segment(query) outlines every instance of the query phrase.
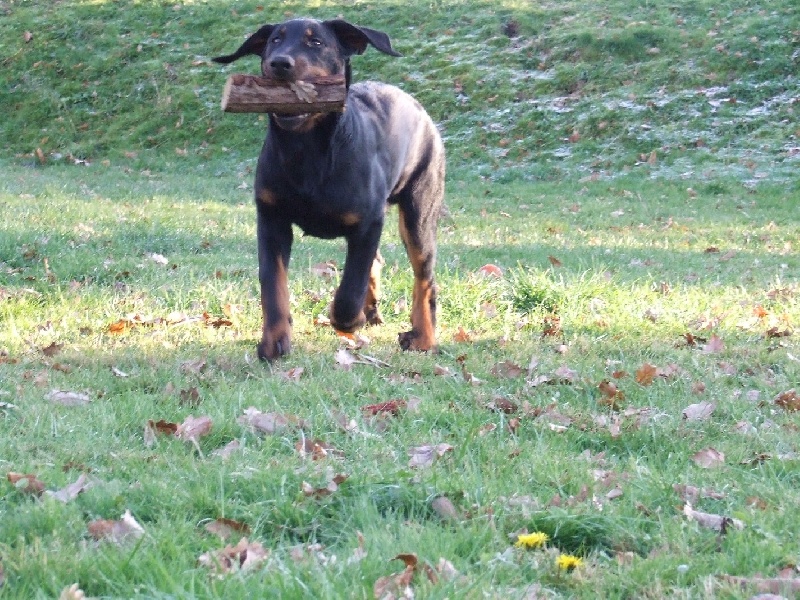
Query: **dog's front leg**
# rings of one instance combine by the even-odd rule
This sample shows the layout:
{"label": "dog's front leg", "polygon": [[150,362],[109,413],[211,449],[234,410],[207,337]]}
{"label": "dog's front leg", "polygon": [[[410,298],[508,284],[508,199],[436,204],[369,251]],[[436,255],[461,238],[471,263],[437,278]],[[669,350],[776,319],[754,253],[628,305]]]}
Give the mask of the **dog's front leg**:
{"label": "dog's front leg", "polygon": [[257,348],[258,355],[261,360],[271,361],[291,352],[291,320],[289,300],[288,271],[292,242],[292,230],[290,222],[265,214],[265,210],[258,210],[257,233],[259,264],[259,274],[263,323],[262,339]]}
{"label": "dog's front leg", "polygon": [[[371,320],[380,318],[377,308],[378,295],[377,278],[380,273],[373,268],[378,260],[382,261],[377,254],[382,228],[382,222],[373,224],[363,236],[347,238],[347,254],[341,282],[335,294],[330,313],[331,324],[336,330],[349,333],[358,329],[366,323],[365,304],[369,305]],[[366,298],[369,290],[371,298]]]}

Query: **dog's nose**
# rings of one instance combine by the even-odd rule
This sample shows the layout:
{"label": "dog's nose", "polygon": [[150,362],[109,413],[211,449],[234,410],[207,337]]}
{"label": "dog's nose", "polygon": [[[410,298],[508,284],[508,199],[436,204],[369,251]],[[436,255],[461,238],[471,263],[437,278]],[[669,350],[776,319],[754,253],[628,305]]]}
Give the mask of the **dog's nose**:
{"label": "dog's nose", "polygon": [[282,78],[286,78],[290,76],[294,68],[295,62],[291,56],[283,55],[273,57],[270,61],[270,67],[274,76]]}

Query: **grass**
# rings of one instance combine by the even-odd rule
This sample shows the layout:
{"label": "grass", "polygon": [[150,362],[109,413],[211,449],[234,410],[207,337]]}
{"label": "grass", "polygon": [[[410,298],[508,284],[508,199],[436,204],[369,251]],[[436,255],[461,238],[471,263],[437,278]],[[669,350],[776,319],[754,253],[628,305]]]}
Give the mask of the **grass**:
{"label": "grass", "polygon": [[[92,598],[374,597],[375,583],[404,569],[396,555],[411,552],[432,567],[446,558],[461,575],[432,582],[420,566],[412,584],[418,598],[524,597],[534,589],[552,597],[735,598],[754,595],[720,576],[773,577],[797,565],[798,414],[775,405],[775,396],[800,384],[797,340],[800,207],[796,201],[796,8],[786,0],[763,10],[738,2],[655,5],[620,1],[602,4],[444,3],[255,6],[202,3],[0,3],[0,61],[13,84],[0,90],[7,118],[0,132],[0,208],[0,464],[1,471],[33,474],[52,492],[86,474],[94,485],[67,503],[26,493],[24,483],[0,482],[0,598],[52,598],[75,582]],[[207,58],[230,49],[257,24],[305,12],[348,17],[389,32],[407,59],[394,61],[367,52],[355,65],[358,78],[374,74],[416,93],[443,127],[449,151],[448,214],[440,228],[439,354],[404,354],[395,341],[407,325],[412,277],[393,223],[383,236],[385,325],[364,330],[371,343],[360,352],[389,366],[337,365],[338,337],[314,319],[324,313],[337,283],[311,268],[327,260],[342,262],[343,244],[298,238],[291,273],[295,352],[282,362],[265,366],[254,359],[259,323],[251,181],[264,124],[257,116],[222,116],[216,105],[224,76]],[[204,527],[220,517],[241,522],[270,553],[263,567],[219,578],[197,560],[226,544]],[[210,417],[214,427],[194,445],[164,434],[148,442],[147,421],[183,422],[189,415]],[[128,544],[94,540],[88,525],[99,519],[117,520],[129,509],[146,534]],[[305,427],[259,436],[238,421],[249,406],[304,419]],[[685,518],[676,483],[705,489],[692,508],[745,522],[720,533]],[[429,443],[453,446],[429,467],[410,468],[409,450]],[[322,440],[339,451],[320,461],[301,456],[294,445],[303,438]],[[368,419],[360,407],[392,400],[409,402],[394,418]],[[548,533],[548,548],[525,551],[512,545],[521,530]],[[89,404],[68,407],[47,399],[53,389],[87,394]],[[725,454],[723,465],[701,469],[691,457],[709,447]],[[715,403],[710,419],[687,421],[681,411],[701,401]],[[585,564],[568,574],[554,566],[559,552],[580,555]],[[339,472],[348,477],[325,497],[305,496],[302,484],[322,489]],[[226,460],[212,454],[234,439],[241,447]],[[598,386],[612,381],[625,396],[611,399]],[[639,373],[646,364],[662,370],[651,382]],[[502,278],[480,274],[487,263],[501,267]],[[456,515],[437,509],[440,496],[451,501]],[[110,331],[123,318],[147,323]],[[519,365],[520,376],[506,376],[501,364]],[[228,324],[207,326],[203,313]],[[514,21],[519,37],[502,33]],[[513,402],[508,414],[490,407]]]}

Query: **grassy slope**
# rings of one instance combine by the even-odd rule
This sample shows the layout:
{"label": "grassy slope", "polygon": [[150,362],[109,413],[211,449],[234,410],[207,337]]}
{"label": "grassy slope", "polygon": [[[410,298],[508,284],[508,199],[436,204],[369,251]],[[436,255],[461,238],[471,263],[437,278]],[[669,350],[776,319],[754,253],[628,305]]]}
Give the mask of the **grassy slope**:
{"label": "grassy slope", "polygon": [[[768,9],[746,2],[634,3],[620,0],[610,3],[435,3],[421,6],[389,3],[345,6],[324,2],[312,10],[302,3],[283,2],[277,10],[242,2],[234,8],[220,3],[123,2],[107,3],[60,2],[56,11],[39,2],[3,3],[7,17],[0,24],[0,60],[11,84],[0,89],[0,101],[9,109],[0,136],[0,147],[9,156],[32,154],[39,147],[45,156],[85,158],[139,166],[132,153],[149,165],[205,163],[231,148],[236,156],[250,157],[263,132],[259,117],[221,115],[217,105],[225,75],[207,59],[230,49],[263,22],[312,13],[323,18],[339,15],[388,31],[407,58],[396,61],[370,52],[355,60],[357,73],[376,74],[415,93],[443,127],[451,146],[450,163],[504,178],[555,178],[572,171],[616,174],[656,150],[663,173],[713,176],[724,167],[744,179],[757,177],[769,166],[771,176],[785,180],[797,166],[796,129],[798,18],[792,1],[773,2]],[[231,70],[258,71],[252,61],[235,65]],[[513,22],[519,35],[511,39],[501,32]]]}
{"label": "grassy slope", "polygon": [[[774,407],[772,396],[800,382],[797,337],[769,338],[768,327],[788,328],[800,321],[796,155],[796,8],[787,0],[762,11],[744,3],[614,4],[387,4],[275,8],[225,4],[87,3],[0,3],[0,60],[13,85],[0,91],[9,112],[0,132],[5,155],[1,188],[0,279],[0,401],[17,405],[0,412],[0,469],[36,474],[54,490],[87,471],[97,484],[70,504],[33,500],[8,484],[0,488],[0,565],[6,577],[0,598],[53,597],[75,580],[93,597],[370,597],[375,579],[401,569],[391,557],[413,551],[432,563],[445,556],[466,578],[433,586],[418,574],[415,584],[419,597],[519,597],[534,582],[563,597],[736,597],[742,593],[713,576],[771,574],[797,562],[797,415]],[[359,56],[356,71],[401,84],[421,98],[445,129],[452,168],[441,238],[441,355],[402,355],[393,342],[407,320],[410,275],[392,226],[384,242],[387,325],[367,331],[373,342],[365,351],[391,367],[335,368],[335,336],[314,324],[335,285],[308,270],[325,259],[341,260],[341,244],[301,239],[292,261],[296,354],[274,368],[249,362],[259,326],[249,182],[263,126],[257,117],[220,115],[217,105],[224,74],[204,62],[262,22],[305,13],[337,15],[389,31],[408,59]],[[220,515],[244,522],[273,554],[266,569],[248,577],[210,578],[195,559],[221,544],[201,527]],[[247,406],[289,412],[309,421],[307,434],[343,450],[345,458],[306,462],[295,453],[296,433],[261,438],[245,431],[235,420]],[[702,498],[696,508],[743,519],[747,528],[720,536],[681,517],[675,482],[724,492],[721,499]],[[127,315],[222,314],[228,304],[242,306],[230,328],[158,325],[111,336],[108,325]],[[215,429],[199,443],[205,459],[179,441],[162,438],[150,449],[142,441],[147,419],[181,421],[189,414],[212,416]],[[508,551],[508,534],[523,528],[547,530],[560,550],[583,553],[588,564],[570,576],[556,573],[548,553]],[[128,508],[148,531],[140,546],[96,545],[85,533],[89,520],[118,518]],[[621,436],[611,436],[597,384],[621,369],[630,375],[617,381],[630,409],[655,409],[646,424],[624,416]],[[383,428],[361,422],[360,405],[415,396],[423,403]],[[533,376],[575,371],[575,381],[533,386],[492,373],[491,366],[506,359],[524,366],[537,359]],[[497,396],[542,409],[555,402],[560,416],[523,417],[516,435],[507,431],[509,416],[485,408]],[[425,443],[451,443],[455,448],[431,469],[409,470],[407,449]],[[335,495],[320,501],[301,497],[301,482],[323,485],[330,470],[351,476]],[[87,407],[54,407],[44,396],[52,388],[87,392],[94,402]],[[467,518],[455,525],[440,525],[429,500],[444,493]],[[648,386],[634,383],[633,374],[644,362],[680,370]],[[726,453],[725,467],[701,470],[689,457],[707,446]],[[718,405],[710,421],[686,423],[680,411],[702,399]],[[720,354],[684,346],[685,332],[724,340]],[[324,543],[323,558],[293,559],[291,546]],[[245,447],[225,463],[208,455],[233,438]],[[336,425],[337,411],[356,419],[366,434],[347,434]],[[624,494],[611,502],[597,470],[607,471]],[[559,336],[541,337],[550,309],[562,319]],[[484,279],[475,272],[488,262],[505,268],[502,280]],[[364,533],[368,558],[350,565],[358,530]],[[187,407],[179,391],[197,388],[201,404]],[[520,37],[509,41],[500,25],[517,20]],[[303,366],[300,382],[285,382],[278,373]],[[181,366],[195,358],[207,361],[201,374]],[[463,367],[484,382],[471,387],[460,374]],[[54,341],[64,346],[54,358],[40,352]],[[750,436],[736,433],[742,421],[756,428]],[[154,252],[169,258],[166,267],[149,258]],[[454,341],[459,326],[472,341]],[[438,364],[456,375],[436,376]],[[563,507],[547,508],[557,494]]]}

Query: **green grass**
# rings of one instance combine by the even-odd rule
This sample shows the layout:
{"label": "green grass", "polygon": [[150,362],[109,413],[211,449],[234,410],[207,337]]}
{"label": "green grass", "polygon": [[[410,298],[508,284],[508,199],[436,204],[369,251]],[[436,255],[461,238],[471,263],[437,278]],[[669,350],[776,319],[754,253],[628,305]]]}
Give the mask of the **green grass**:
{"label": "green grass", "polygon": [[[49,490],[59,490],[86,473],[94,485],[66,504],[0,480],[0,598],[53,598],[75,582],[92,598],[372,598],[375,582],[404,568],[395,555],[414,552],[427,565],[449,560],[461,577],[432,583],[420,568],[412,585],[421,598],[523,598],[533,585],[554,598],[751,598],[719,575],[773,577],[798,561],[798,414],[775,406],[773,397],[800,384],[800,283],[796,102],[798,17],[790,0],[759,8],[743,2],[636,3],[620,0],[610,3],[334,3],[265,5],[216,3],[0,2],[0,62],[10,84],[0,89],[5,114],[0,143],[0,473],[35,474]],[[339,368],[334,357],[342,342],[314,319],[325,314],[337,282],[315,275],[311,266],[343,257],[343,244],[298,236],[291,266],[294,354],[270,366],[254,360],[260,325],[251,173],[265,124],[260,116],[222,115],[217,106],[225,74],[207,58],[230,50],[258,24],[306,13],[351,20],[388,31],[406,59],[394,60],[370,52],[353,60],[358,78],[374,77],[399,84],[419,97],[443,128],[449,154],[448,211],[439,228],[439,354],[402,354],[395,339],[407,327],[412,277],[391,214],[383,242],[385,325],[364,330],[371,342],[362,352],[389,365]],[[203,528],[221,516],[244,523],[271,555],[261,569],[219,578],[197,563],[202,554],[226,545]],[[162,435],[146,444],[147,421],[181,422],[189,415],[209,415],[214,426],[197,447]],[[721,535],[686,519],[675,483],[715,491],[692,507],[745,522]],[[128,509],[147,533],[134,543],[95,542],[86,527],[96,519],[118,519]],[[249,406],[302,418],[306,428],[261,437],[237,422]],[[409,450],[428,443],[453,446],[429,468],[409,468]],[[326,441],[342,454],[312,462],[294,449],[301,437]],[[361,406],[403,399],[412,407],[382,422],[364,418]],[[516,532],[543,531],[552,539],[544,551],[514,548]],[[349,477],[327,498],[305,497],[302,484],[323,487],[336,472]],[[85,393],[91,403],[65,407],[46,399],[52,389]],[[725,454],[724,466],[703,470],[691,457],[709,446]],[[717,405],[706,421],[686,421],[681,411],[703,400]],[[230,318],[231,324],[216,328],[196,319],[171,325],[176,313]],[[558,552],[580,555],[585,564],[569,574],[554,567]],[[597,386],[611,380],[626,396],[613,409]],[[453,502],[459,518],[443,519],[432,502],[441,495]],[[637,383],[636,373],[646,363],[665,371],[651,383]],[[109,326],[133,316],[154,322],[111,334]],[[505,360],[520,366],[524,374],[507,378],[494,367]],[[225,461],[212,453],[234,439],[242,447]],[[488,409],[500,397],[520,407],[513,415]],[[480,274],[487,263],[504,270],[498,279]],[[508,39],[501,29],[513,20],[520,36]],[[342,415],[357,422],[356,432],[341,428]],[[367,557],[354,560],[361,532]],[[304,370],[297,382],[283,375],[296,366]]]}

